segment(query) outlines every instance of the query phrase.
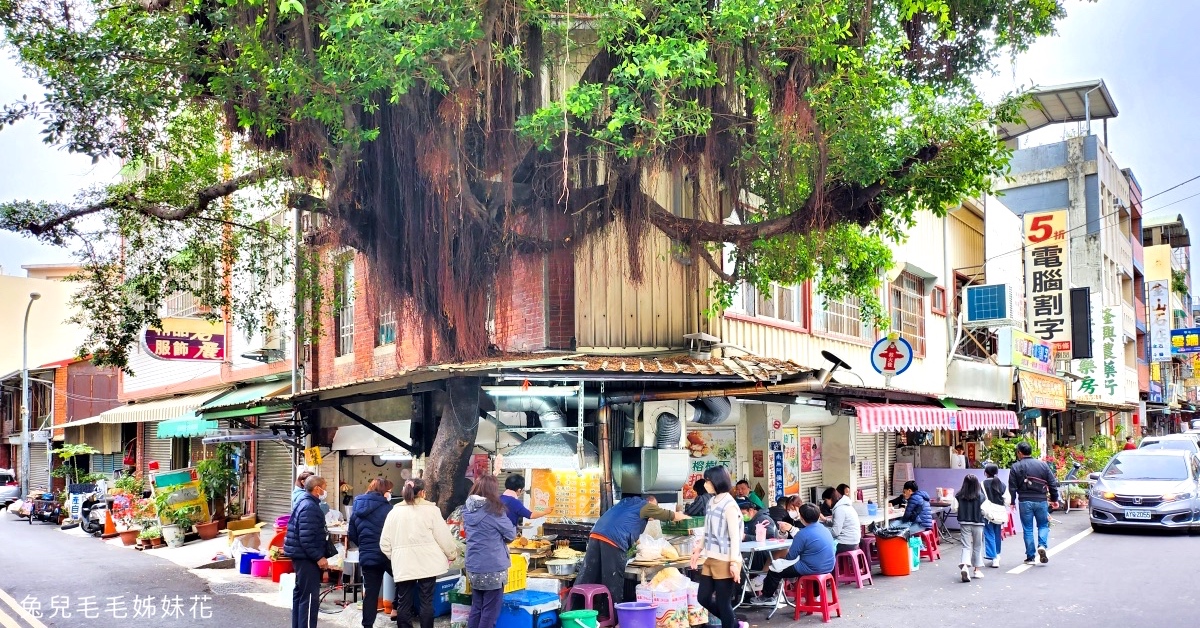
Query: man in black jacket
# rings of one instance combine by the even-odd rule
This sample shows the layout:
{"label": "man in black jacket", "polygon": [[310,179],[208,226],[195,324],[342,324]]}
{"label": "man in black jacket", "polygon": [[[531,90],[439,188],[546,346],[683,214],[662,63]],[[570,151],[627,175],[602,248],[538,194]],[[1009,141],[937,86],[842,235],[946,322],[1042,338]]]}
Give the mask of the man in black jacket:
{"label": "man in black jacket", "polygon": [[[1026,551],[1025,564],[1032,565],[1038,562],[1044,564],[1048,562],[1049,522],[1049,507],[1057,508],[1059,497],[1057,478],[1047,463],[1042,460],[1032,458],[1032,446],[1025,441],[1017,444],[1017,461],[1010,466],[1009,489],[1014,502],[1018,504]],[[1034,530],[1035,522],[1037,527],[1037,541],[1035,545]]]}
{"label": "man in black jacket", "polygon": [[328,567],[326,550],[328,537],[325,526],[325,518],[319,505],[326,493],[326,480],[314,475],[305,480],[305,494],[298,500],[291,513],[284,542],[284,554],[292,560],[296,578],[293,596],[291,628],[315,628],[317,624],[321,578],[322,570]]}

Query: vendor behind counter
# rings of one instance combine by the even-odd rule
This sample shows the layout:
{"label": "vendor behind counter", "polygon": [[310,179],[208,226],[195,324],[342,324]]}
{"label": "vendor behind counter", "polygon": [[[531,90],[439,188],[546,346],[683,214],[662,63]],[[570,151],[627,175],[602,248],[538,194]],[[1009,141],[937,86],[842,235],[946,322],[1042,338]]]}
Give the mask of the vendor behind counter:
{"label": "vendor behind counter", "polygon": [[576,582],[580,584],[602,584],[608,589],[615,603],[629,601],[625,593],[627,554],[644,531],[650,518],[665,522],[680,521],[688,518],[685,513],[671,511],[661,507],[653,496],[627,495],[598,519],[588,540],[581,570]]}

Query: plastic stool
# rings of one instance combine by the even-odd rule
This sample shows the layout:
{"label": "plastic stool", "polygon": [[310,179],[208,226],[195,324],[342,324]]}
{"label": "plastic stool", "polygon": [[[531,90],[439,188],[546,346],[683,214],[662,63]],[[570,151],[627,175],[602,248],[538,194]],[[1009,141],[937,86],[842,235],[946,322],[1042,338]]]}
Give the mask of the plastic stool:
{"label": "plastic stool", "polygon": [[1002,526],[1001,531],[1001,537],[1002,539],[1015,536],[1015,523],[1011,510],[1008,512],[1007,523]]}
{"label": "plastic stool", "polygon": [[[609,591],[604,585],[592,584],[578,584],[571,587],[567,595],[565,611],[578,610],[594,610],[598,611],[597,622],[597,627],[612,627],[617,625],[612,596]],[[604,606],[596,606],[596,597],[603,597]],[[579,604],[575,603],[577,599],[581,600]]]}
{"label": "plastic stool", "polygon": [[834,574],[837,584],[846,584],[855,583],[857,588],[863,588],[864,583],[873,585],[873,580],[869,563],[865,553],[861,550],[846,551],[837,554]]}
{"label": "plastic stool", "polygon": [[814,614],[820,611],[824,623],[828,623],[832,613],[836,612],[837,616],[841,618],[841,611],[837,593],[835,578],[830,574],[823,574],[819,575],[807,575],[800,577],[798,583],[799,595],[796,600],[796,608],[793,620],[799,620],[802,614]]}
{"label": "plastic stool", "polygon": [[868,563],[872,566],[879,565],[880,560],[877,539],[874,535],[864,535],[860,544],[860,549],[867,555]]}
{"label": "plastic stool", "polygon": [[936,534],[930,530],[920,532],[920,537],[922,541],[922,547],[920,554],[920,558],[928,558],[931,562],[941,558],[936,539]]}

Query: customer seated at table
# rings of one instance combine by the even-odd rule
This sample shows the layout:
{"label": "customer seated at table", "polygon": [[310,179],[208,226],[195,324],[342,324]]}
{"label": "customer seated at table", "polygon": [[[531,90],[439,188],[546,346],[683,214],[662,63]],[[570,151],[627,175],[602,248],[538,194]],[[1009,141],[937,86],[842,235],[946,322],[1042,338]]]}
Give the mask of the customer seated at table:
{"label": "customer seated at table", "polygon": [[776,522],[780,533],[790,538],[803,526],[798,512],[803,500],[797,495],[784,497],[780,503],[770,509],[768,513]]}
{"label": "customer seated at table", "polygon": [[837,502],[833,506],[831,532],[837,543],[836,551],[840,553],[858,549],[862,538],[861,525],[858,514],[849,495],[841,495]]}
{"label": "customer seated at table", "polygon": [[815,575],[831,573],[835,564],[835,544],[831,534],[825,526],[819,524],[819,508],[813,504],[805,504],[799,509],[803,525],[793,540],[790,548],[784,558],[773,561],[764,581],[761,595],[751,600],[752,605],[775,605],[778,588],[782,580],[807,575]]}
{"label": "customer seated at table", "polygon": [[850,495],[850,488],[848,484],[842,483],[837,486],[836,489],[840,497],[850,497],[852,502],[857,501],[854,497]]}
{"label": "customer seated at table", "polygon": [[825,489],[822,494],[821,499],[818,505],[821,515],[820,521],[828,526],[832,522],[833,510],[833,506],[838,500],[840,496],[835,489],[830,487]]}
{"label": "customer seated at table", "polygon": [[735,498],[747,500],[752,502],[761,510],[765,510],[765,504],[759,496],[751,490],[750,483],[744,479],[738,481],[735,486]]}
{"label": "customer seated at table", "polygon": [[908,527],[910,534],[914,534],[933,529],[933,515],[928,494],[920,490],[916,482],[911,480],[906,482],[903,487],[903,494],[907,503],[904,515],[900,519],[901,523]]}
{"label": "customer seated at table", "polygon": [[766,539],[780,538],[777,524],[764,509],[760,509],[758,505],[748,500],[738,499],[737,503],[744,519],[744,541],[756,541],[756,531],[760,524],[766,524]]}

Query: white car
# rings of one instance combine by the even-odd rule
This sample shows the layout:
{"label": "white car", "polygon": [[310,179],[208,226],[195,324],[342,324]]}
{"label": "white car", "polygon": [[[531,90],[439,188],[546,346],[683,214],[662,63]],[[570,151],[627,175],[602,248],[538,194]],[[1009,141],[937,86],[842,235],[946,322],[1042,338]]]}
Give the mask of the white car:
{"label": "white car", "polygon": [[1200,457],[1200,433],[1185,433],[1183,434],[1171,434],[1160,436],[1149,436],[1144,438],[1139,445],[1139,449],[1174,449],[1188,451]]}
{"label": "white car", "polygon": [[19,500],[20,494],[20,489],[14,472],[10,469],[0,469],[0,508],[5,508],[10,504]]}

